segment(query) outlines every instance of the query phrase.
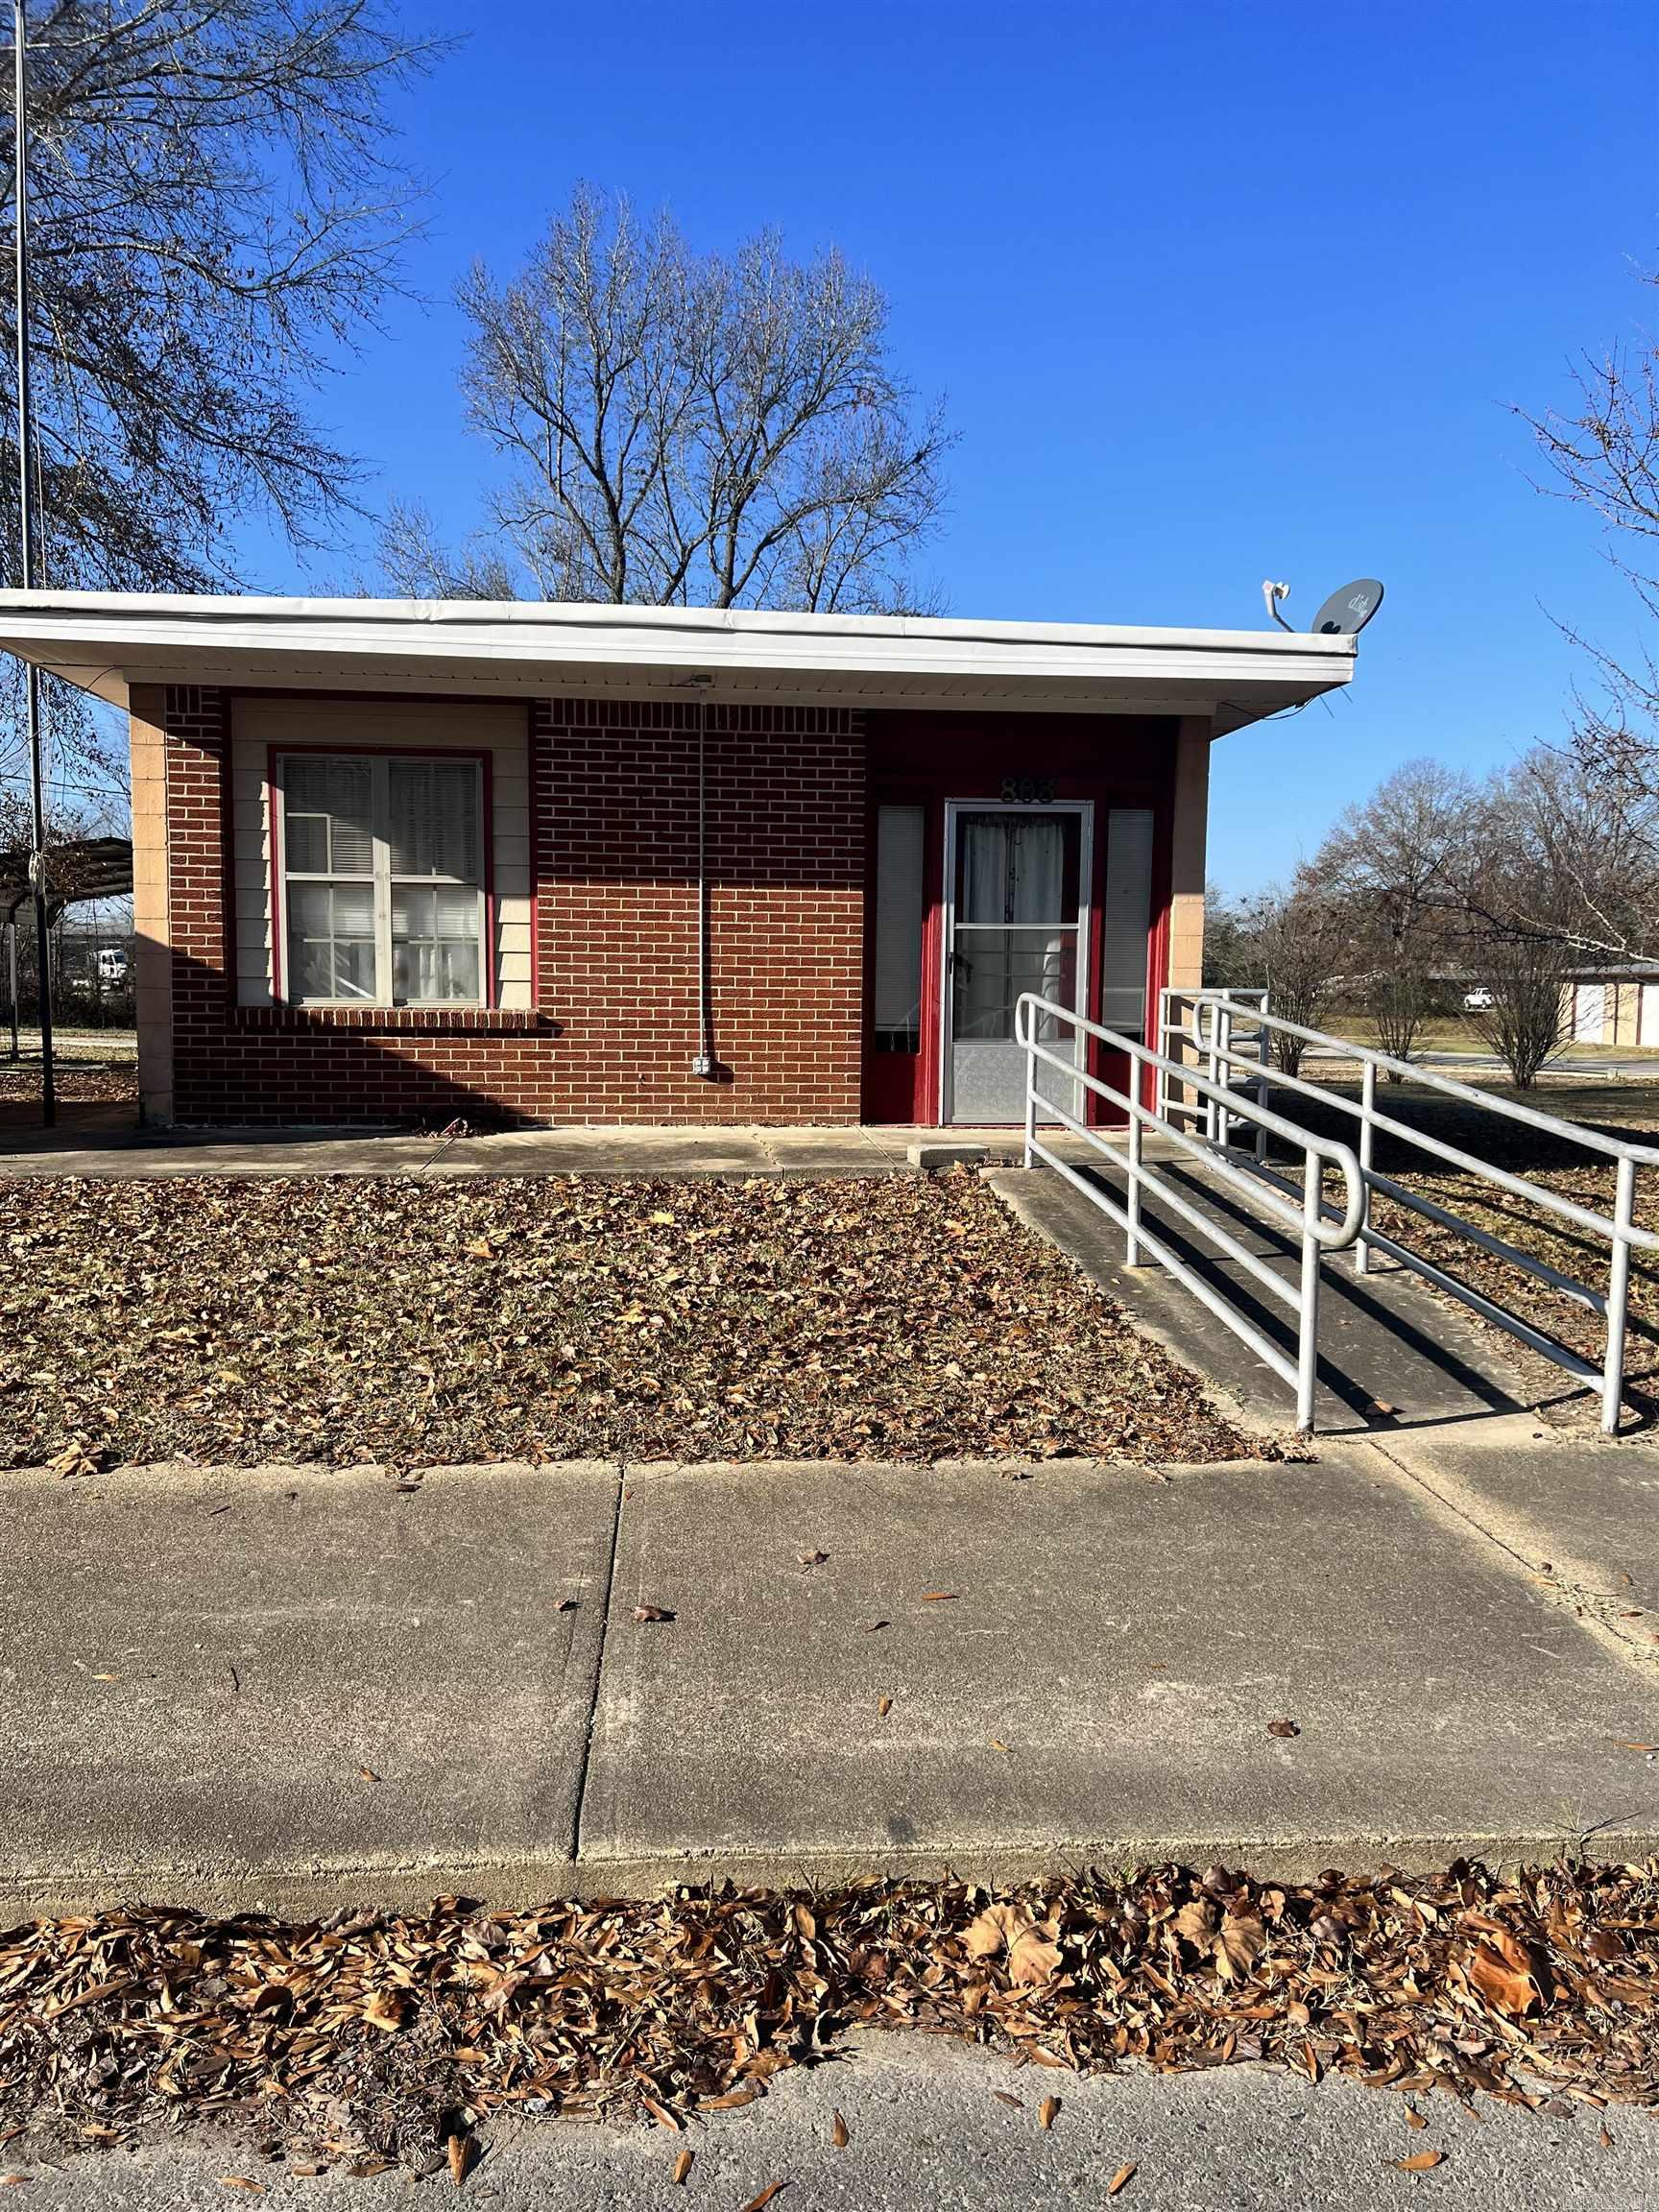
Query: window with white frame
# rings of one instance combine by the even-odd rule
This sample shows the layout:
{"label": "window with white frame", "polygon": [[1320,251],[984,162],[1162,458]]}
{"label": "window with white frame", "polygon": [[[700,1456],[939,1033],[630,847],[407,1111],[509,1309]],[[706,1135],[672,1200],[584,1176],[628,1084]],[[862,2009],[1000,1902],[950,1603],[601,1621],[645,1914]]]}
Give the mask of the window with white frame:
{"label": "window with white frame", "polygon": [[277,757],[286,998],[295,1003],[402,1005],[484,1003],[485,962],[482,766],[474,757],[368,756],[293,752]]}

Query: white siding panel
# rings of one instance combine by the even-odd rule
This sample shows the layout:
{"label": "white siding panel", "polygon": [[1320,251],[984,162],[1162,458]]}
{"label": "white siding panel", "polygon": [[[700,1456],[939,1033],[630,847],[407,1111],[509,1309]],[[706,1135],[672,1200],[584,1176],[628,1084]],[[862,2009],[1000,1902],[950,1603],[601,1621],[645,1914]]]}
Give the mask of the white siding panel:
{"label": "white siding panel", "polygon": [[341,750],[452,747],[490,754],[493,833],[492,862],[495,898],[496,999],[505,1008],[524,1009],[532,1005],[528,748],[527,711],[522,705],[482,706],[437,700],[392,702],[368,699],[315,700],[266,698],[240,700],[235,704],[232,748],[232,812],[239,1001],[251,1005],[271,1003],[270,872],[266,781],[271,748],[288,745],[324,745]]}

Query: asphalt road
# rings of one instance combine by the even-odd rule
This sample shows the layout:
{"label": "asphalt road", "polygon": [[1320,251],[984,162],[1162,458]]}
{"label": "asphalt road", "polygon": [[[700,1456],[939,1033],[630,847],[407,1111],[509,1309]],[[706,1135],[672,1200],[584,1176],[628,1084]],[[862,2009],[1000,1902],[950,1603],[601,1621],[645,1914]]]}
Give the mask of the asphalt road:
{"label": "asphalt road", "polygon": [[[1445,2098],[1416,2101],[1430,2124],[1413,2129],[1400,2095],[1336,2080],[1315,2088],[1282,2072],[1249,2066],[1166,2079],[1140,2073],[1078,2080],[921,2035],[874,2036],[810,2074],[783,2075],[759,2107],[715,2117],[687,2135],[558,2123],[498,2133],[459,2191],[446,2175],[296,2178],[243,2146],[183,2142],[54,2164],[21,2161],[16,2142],[0,2152],[32,2178],[14,2195],[18,2212],[98,2206],[98,2212],[160,2212],[237,2203],[333,2208],[456,2205],[484,2212],[635,2212],[637,2207],[740,2212],[776,2182],[775,2212],[957,2212],[966,2207],[1014,2206],[1029,2212],[1105,2206],[1115,2175],[1135,2168],[1112,2203],[1126,2212],[1243,2212],[1243,2208],[1315,2205],[1325,2212],[1363,2212],[1413,2203],[1468,2212],[1557,2212],[1574,2205],[1621,2212],[1659,2206],[1659,2116],[1616,2110],[1604,2116],[1568,2101],[1536,2115],[1487,2103],[1469,2114]],[[1438,2150],[1444,2158],[1429,2173],[1404,2173],[1397,2161]],[[670,2181],[677,2152],[689,2146],[696,2157],[683,2188]],[[1050,2129],[1040,2127],[1039,2107],[1048,2094],[1061,2101]],[[843,2151],[830,2143],[837,2109],[851,2138]]]}

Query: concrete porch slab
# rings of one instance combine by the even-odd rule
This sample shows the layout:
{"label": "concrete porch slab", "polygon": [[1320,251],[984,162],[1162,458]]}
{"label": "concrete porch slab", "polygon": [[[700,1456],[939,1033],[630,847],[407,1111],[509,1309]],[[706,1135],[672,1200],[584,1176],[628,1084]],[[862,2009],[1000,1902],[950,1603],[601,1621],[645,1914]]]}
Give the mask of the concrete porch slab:
{"label": "concrete porch slab", "polygon": [[154,1133],[73,1125],[51,1132],[0,1130],[0,1179],[78,1176],[110,1179],[195,1176],[445,1175],[556,1175],[587,1173],[621,1176],[768,1173],[875,1175],[914,1171],[906,1154],[918,1141],[981,1147],[992,1162],[1019,1158],[1019,1132],[861,1126],[592,1126],[512,1131],[442,1140],[437,1133],[278,1129]]}
{"label": "concrete porch slab", "polygon": [[0,1635],[0,1893],[12,1911],[137,1894],[238,1909],[260,1903],[294,1911],[375,1892],[393,1869],[421,1896],[533,1865],[548,1890],[566,1883],[598,1658],[617,1484],[609,1468],[435,1471],[410,1495],[382,1472],[135,1469],[84,1481],[33,1473],[0,1475],[0,1558],[7,1562]]}
{"label": "concrete porch slab", "polygon": [[[1546,1856],[1582,1832],[1638,1836],[1659,1829],[1659,1772],[1622,1743],[1654,1735],[1651,1689],[1598,1637],[1454,1518],[1434,1512],[1377,1450],[1358,1442],[1325,1447],[1319,1465],[1237,1465],[1148,1475],[1053,1462],[1019,1481],[995,1465],[906,1470],[793,1467],[630,1471],[579,1847],[585,1880],[639,1883],[746,1868],[757,1879],[951,1865],[966,1874],[1180,1856],[1305,1873],[1333,1863],[1434,1863],[1466,1849]],[[672,1623],[635,1623],[637,1603],[673,1608]],[[1293,1740],[1268,1733],[1277,1718],[1299,1724]]]}

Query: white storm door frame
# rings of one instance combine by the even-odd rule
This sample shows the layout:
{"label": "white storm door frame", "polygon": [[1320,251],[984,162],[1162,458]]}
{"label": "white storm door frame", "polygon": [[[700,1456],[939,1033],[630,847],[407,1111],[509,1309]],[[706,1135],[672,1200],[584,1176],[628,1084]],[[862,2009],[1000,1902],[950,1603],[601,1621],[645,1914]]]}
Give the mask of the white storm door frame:
{"label": "white storm door frame", "polygon": [[[1026,804],[991,799],[959,798],[945,801],[945,841],[938,1021],[939,1067],[938,1126],[951,1125],[951,1046],[953,958],[955,925],[955,878],[958,814],[993,813],[1022,817],[1070,813],[1080,817],[1076,977],[1077,1010],[1086,1016],[1089,1008],[1092,865],[1094,805],[1093,801],[1059,801]],[[1079,1037],[1079,1067],[1086,1065],[1085,1039]]]}

